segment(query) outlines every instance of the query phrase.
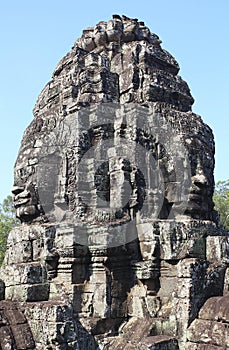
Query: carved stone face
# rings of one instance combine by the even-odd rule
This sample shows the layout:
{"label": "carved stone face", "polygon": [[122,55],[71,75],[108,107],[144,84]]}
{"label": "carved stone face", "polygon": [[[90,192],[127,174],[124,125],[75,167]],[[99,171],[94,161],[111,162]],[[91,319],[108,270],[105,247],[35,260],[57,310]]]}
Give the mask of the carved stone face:
{"label": "carved stone face", "polygon": [[127,42],[134,40],[136,36],[136,30],[138,26],[137,22],[133,20],[131,21],[125,21],[123,22],[124,26],[123,33],[123,40]]}
{"label": "carved stone face", "polygon": [[106,44],[107,43],[107,39],[106,28],[104,24],[102,23],[97,25],[96,24],[94,31],[94,40],[97,46],[101,46]]}
{"label": "carved stone face", "polygon": [[[183,138],[186,143],[190,173],[183,171],[184,164],[176,160],[172,162],[169,152],[172,150],[155,141],[154,136],[124,125],[120,128],[115,124],[108,123],[91,128],[78,130],[76,124],[84,124],[80,112],[76,116],[68,118],[61,122],[57,120],[52,127],[52,133],[45,125],[50,117],[46,115],[46,121],[34,120],[28,130],[34,130],[36,123],[43,125],[33,135],[34,139],[32,143],[30,137],[23,141],[15,167],[14,200],[18,218],[25,222],[48,219],[55,221],[55,210],[61,210],[61,219],[83,218],[87,220],[114,222],[122,219],[127,221],[134,217],[144,209],[144,217],[150,219],[167,219],[180,214],[180,208],[183,204],[184,199],[180,193],[180,187],[185,186],[186,182],[182,182],[182,178],[188,176],[186,190],[188,194],[183,214],[193,218],[207,220],[212,219],[211,215],[213,208],[212,198],[214,161],[213,157],[214,149],[211,143],[207,144],[195,136],[190,141],[188,132]],[[124,149],[128,143],[132,152],[125,151],[122,156],[117,153],[118,148]],[[88,117],[93,120],[93,113],[88,109]],[[181,167],[181,175],[179,178],[176,167]],[[138,115],[133,109],[133,120]],[[86,119],[86,109],[81,114]],[[159,164],[159,168],[152,163]],[[174,214],[170,216],[172,209]]]}
{"label": "carved stone face", "polygon": [[94,37],[94,33],[93,29],[87,29],[89,30],[85,30],[84,33],[83,39],[81,41],[81,45],[84,50],[90,51],[94,49],[95,48]]}
{"label": "carved stone face", "polygon": [[192,165],[192,187],[190,192],[188,205],[186,211],[190,215],[194,218],[199,219],[213,219],[212,214],[214,205],[212,199],[214,185],[213,170],[214,168],[213,153],[209,153],[209,148],[205,146],[205,151],[200,153],[196,158],[195,162]]}
{"label": "carved stone face", "polygon": [[[37,190],[37,186],[36,175],[38,160],[36,153],[33,148],[32,148],[28,137],[24,137],[20,151],[15,165],[14,172],[14,185],[12,191],[14,198],[14,204],[16,211],[16,216],[23,222],[29,222],[37,218],[41,213],[41,209],[39,205]],[[37,127],[38,127],[39,122],[38,120]]]}
{"label": "carved stone face", "polygon": [[[72,220],[76,217],[90,221],[98,222],[101,212],[105,222],[134,217],[143,210],[145,219],[168,219],[172,210],[174,217],[181,213],[197,219],[211,220],[213,207],[212,198],[213,189],[214,149],[213,134],[200,118],[190,111],[193,100],[187,84],[177,76],[179,67],[174,58],[160,47],[159,40],[143,23],[125,18],[116,17],[107,23],[101,22],[93,28],[86,29],[74,48],[60,63],[54,73],[52,81],[46,85],[39,97],[34,110],[36,116],[24,135],[23,141],[15,167],[15,177],[13,193],[18,217],[25,222],[49,220],[55,222],[55,212],[60,212],[62,220]],[[117,110],[124,107],[131,112],[127,123],[128,114],[116,112],[113,122],[101,121],[99,111],[91,112],[89,108],[110,102],[114,104]],[[171,161],[174,145],[170,143],[171,133],[181,137],[183,148],[178,150],[177,156]],[[163,133],[162,141],[155,141],[155,136],[152,132],[152,126],[155,118]],[[127,154],[116,155],[117,145],[122,149],[122,140],[129,144]],[[179,189],[183,186],[189,198],[185,202],[186,208],[182,206],[184,198]],[[82,169],[79,165],[85,154],[88,156]],[[149,44],[151,36],[155,38],[156,46]],[[127,107],[132,103],[138,107],[132,111]],[[116,41],[115,45],[105,45],[109,41]],[[139,109],[145,105],[142,118]],[[79,43],[92,53],[79,48]],[[93,51],[95,46],[100,46],[100,51]],[[109,151],[103,145],[109,141]],[[145,127],[149,130],[145,133],[140,131]],[[183,155],[187,148],[187,157]]]}
{"label": "carved stone face", "polygon": [[119,42],[123,31],[123,25],[121,20],[116,18],[113,18],[115,19],[109,21],[107,24],[107,33],[108,41],[111,42]]}

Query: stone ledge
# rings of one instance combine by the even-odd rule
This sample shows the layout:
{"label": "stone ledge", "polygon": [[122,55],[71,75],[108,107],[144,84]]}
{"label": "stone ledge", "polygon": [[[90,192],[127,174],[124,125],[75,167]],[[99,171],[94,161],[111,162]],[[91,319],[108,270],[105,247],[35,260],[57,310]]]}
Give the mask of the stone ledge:
{"label": "stone ledge", "polygon": [[142,346],[147,346],[145,349],[154,350],[177,350],[179,349],[178,345],[178,341],[174,337],[164,336],[166,335],[163,335],[159,336],[155,336],[149,337],[142,341],[141,344],[141,348],[140,346],[139,349],[144,349]]}

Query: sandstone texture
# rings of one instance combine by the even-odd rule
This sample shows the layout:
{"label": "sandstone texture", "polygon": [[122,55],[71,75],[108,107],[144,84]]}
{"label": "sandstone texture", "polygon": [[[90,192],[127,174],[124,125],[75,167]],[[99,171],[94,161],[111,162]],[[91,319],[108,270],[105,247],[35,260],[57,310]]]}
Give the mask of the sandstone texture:
{"label": "sandstone texture", "polygon": [[194,101],[187,83],[178,75],[179,66],[174,57],[161,47],[161,40],[147,28],[143,22],[123,16],[115,15],[107,22],[100,22],[94,27],[85,29],[68,54],[59,62],[50,81],[41,92],[34,107],[34,119],[25,131],[15,166],[13,194],[17,216],[22,222],[9,233],[5,259],[0,274],[0,349],[75,350],[180,350],[228,350],[229,246],[228,233],[219,226],[219,219],[212,200],[214,188],[214,140],[212,130],[191,109]]}

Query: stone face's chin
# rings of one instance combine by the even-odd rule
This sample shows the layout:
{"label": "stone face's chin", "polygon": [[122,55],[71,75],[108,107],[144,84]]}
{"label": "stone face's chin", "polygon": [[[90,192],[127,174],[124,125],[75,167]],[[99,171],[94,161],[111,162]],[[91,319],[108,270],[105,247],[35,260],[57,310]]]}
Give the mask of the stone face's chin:
{"label": "stone face's chin", "polygon": [[210,217],[213,206],[212,198],[212,194],[211,188],[214,187],[210,185],[210,182],[204,174],[204,169],[201,168],[201,173],[195,174],[197,175],[192,176],[192,187],[189,196],[186,211],[187,214],[194,218],[198,218],[207,219]]}
{"label": "stone face's chin", "polygon": [[209,207],[210,197],[207,193],[207,188],[200,188],[196,186],[193,186],[193,188],[190,193],[189,195],[189,199],[187,205],[186,213],[188,213],[191,217],[196,218],[196,217],[206,219],[206,215],[208,214],[210,208]]}
{"label": "stone face's chin", "polygon": [[31,221],[36,217],[37,217],[39,212],[37,210],[35,205],[28,205],[26,206],[22,206],[17,208],[16,211],[16,217],[22,221],[29,222],[27,221]]}

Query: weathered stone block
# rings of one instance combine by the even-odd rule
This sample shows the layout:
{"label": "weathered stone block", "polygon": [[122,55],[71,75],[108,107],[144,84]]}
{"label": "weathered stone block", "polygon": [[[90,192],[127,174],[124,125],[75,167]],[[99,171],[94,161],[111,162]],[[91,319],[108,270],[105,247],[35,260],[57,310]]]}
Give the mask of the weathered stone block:
{"label": "weathered stone block", "polygon": [[17,308],[12,309],[14,308],[9,309],[7,307],[4,311],[5,315],[10,321],[11,325],[15,325],[22,324],[26,323],[26,320],[24,314]]}
{"label": "weathered stone block", "polygon": [[204,271],[205,274],[208,266],[207,262],[201,261],[195,258],[190,258],[192,259],[187,258],[189,259],[184,259],[179,261],[177,265],[177,276],[180,278],[192,278],[192,277],[201,273],[201,271]]}
{"label": "weathered stone block", "polygon": [[141,261],[134,264],[133,265],[132,269],[136,277],[140,280],[147,280],[154,279],[158,278],[160,274],[159,269],[159,265],[156,261],[156,263],[153,261],[148,260],[144,261]]}
{"label": "weathered stone block", "polygon": [[32,242],[28,240],[26,242],[25,240],[10,247],[7,257],[6,256],[8,265],[9,264],[22,263],[31,262],[33,258],[32,253]]}
{"label": "weathered stone block", "polygon": [[176,320],[172,320],[168,318],[155,318],[153,321],[152,330],[151,328],[150,334],[153,335],[163,335],[174,336],[175,333],[176,335],[177,329]]}
{"label": "weathered stone block", "polygon": [[228,332],[229,332],[227,324],[213,321],[205,320],[201,320],[195,319],[189,328],[187,332],[187,339],[192,342],[198,343],[209,344],[220,346],[229,346],[228,339],[229,339]]}
{"label": "weathered stone block", "polygon": [[213,297],[207,300],[206,302],[200,311],[199,316],[200,319],[216,321],[227,323],[229,323],[229,296],[224,296],[226,297]]}
{"label": "weathered stone block", "polygon": [[224,285],[224,290],[223,294],[226,296],[229,296],[229,268],[227,268],[225,272]]}
{"label": "weathered stone block", "polygon": [[68,306],[64,304],[59,303],[61,302],[43,301],[45,302],[36,303],[30,302],[32,303],[26,304],[25,310],[25,314],[27,318],[27,319],[40,321],[61,323],[66,322],[72,317],[72,309]]}
{"label": "weathered stone block", "polygon": [[208,236],[206,239],[206,248],[207,260],[209,261],[221,263],[229,263],[229,237],[227,236]]}
{"label": "weathered stone block", "polygon": [[159,297],[158,297],[147,295],[146,299],[145,300],[147,311],[151,318],[152,317],[156,317],[161,306],[161,302]]}
{"label": "weathered stone block", "polygon": [[19,325],[15,325],[12,327],[12,331],[15,341],[17,349],[23,350],[32,349],[34,348],[35,344],[35,343],[32,336],[30,328],[28,324],[23,324]]}
{"label": "weathered stone block", "polygon": [[6,287],[5,293],[6,295],[6,299],[14,300],[29,301],[27,302],[34,301],[41,301],[48,300],[49,296],[49,285],[48,283],[46,284],[39,284],[27,285],[27,284],[11,286],[10,287]]}
{"label": "weathered stone block", "polygon": [[[151,337],[145,338],[141,343],[139,348],[141,349],[148,350],[146,349],[153,350],[177,350],[179,349],[177,340],[174,338],[167,336],[153,336]],[[143,347],[146,346],[145,348]]]}
{"label": "weathered stone block", "polygon": [[74,312],[77,314],[82,314],[90,316],[94,315],[93,314],[93,292],[82,292],[83,286],[76,286],[78,287],[74,287],[73,306]]}
{"label": "weathered stone block", "polygon": [[4,327],[0,327],[0,345],[2,349],[3,350],[8,350],[13,348],[13,341],[12,334],[10,328],[11,327],[6,326]]}
{"label": "weathered stone block", "polygon": [[16,269],[14,265],[9,265],[5,267],[6,274],[4,280],[6,288],[7,287],[9,287],[13,285],[28,284],[33,284],[42,283],[46,276],[44,269],[40,264],[41,263],[35,263],[29,262],[28,264],[24,263],[17,264],[17,268]]}
{"label": "weathered stone block", "polygon": [[137,230],[139,241],[146,241],[150,242],[154,240],[154,239],[159,236],[157,234],[156,236],[153,230],[153,226],[152,223],[142,223],[137,225]]}
{"label": "weathered stone block", "polygon": [[185,350],[225,350],[225,347],[217,346],[209,344],[204,344],[188,342],[186,345]]}
{"label": "weathered stone block", "polygon": [[44,247],[44,241],[43,237],[41,237],[32,241],[33,258],[34,261],[39,261],[41,259],[42,251]]}
{"label": "weathered stone block", "polygon": [[173,277],[164,277],[164,276],[160,278],[160,289],[158,295],[159,293],[160,298],[172,299],[170,298],[172,298],[177,287],[178,281]]}
{"label": "weathered stone block", "polygon": [[128,301],[128,315],[131,317],[144,318],[145,314],[147,314],[148,313],[146,309],[145,302],[142,298],[132,297],[130,297]]}
{"label": "weathered stone block", "polygon": [[159,240],[152,239],[152,241],[140,241],[140,248],[142,255],[143,260],[148,260],[152,259],[152,258],[157,256],[157,252],[159,248]]}
{"label": "weathered stone block", "polygon": [[[77,349],[78,348],[77,341],[77,333],[78,335],[78,341],[82,337],[83,329],[80,325],[80,323],[74,323],[73,318],[73,312],[72,308],[59,302],[49,302],[30,303],[26,304],[25,311],[25,315],[29,322],[36,344],[36,348],[41,349],[49,344],[53,344],[53,349],[61,347],[64,349],[68,349],[68,344],[69,344]],[[85,345],[87,342],[85,339]]]}
{"label": "weathered stone block", "polygon": [[166,261],[162,260],[160,263],[160,272],[163,277],[179,277],[178,274],[177,265],[177,261],[175,264],[170,261]]}
{"label": "weathered stone block", "polygon": [[[165,222],[160,223],[160,243],[161,257],[166,260],[179,260],[183,258],[190,257],[194,257],[202,259],[205,259],[206,255],[206,247],[205,240],[204,236],[205,230],[200,234],[197,229],[193,229],[191,222],[185,222],[187,223],[180,222],[176,223],[173,221],[169,222],[163,221]],[[201,224],[200,227],[201,230]]]}

